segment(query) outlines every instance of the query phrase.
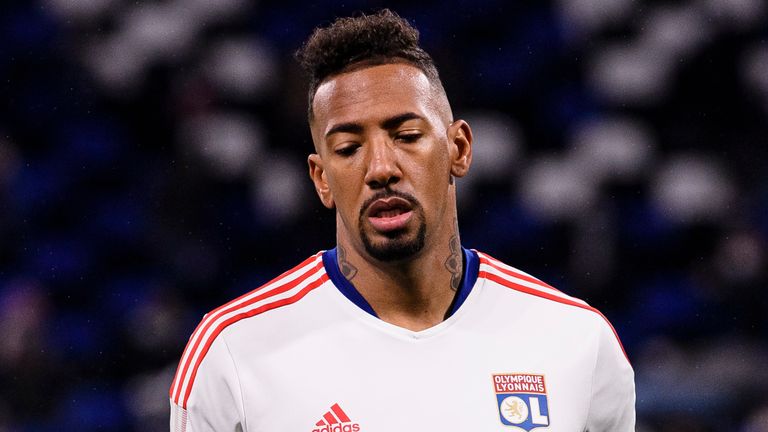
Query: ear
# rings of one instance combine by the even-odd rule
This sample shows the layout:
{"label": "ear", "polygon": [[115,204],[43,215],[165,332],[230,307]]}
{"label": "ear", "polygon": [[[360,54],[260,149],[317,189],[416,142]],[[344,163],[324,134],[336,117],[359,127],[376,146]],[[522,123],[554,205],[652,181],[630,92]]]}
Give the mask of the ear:
{"label": "ear", "polygon": [[323,164],[322,158],[317,154],[310,154],[308,158],[309,174],[314,184],[317,193],[324,206],[330,209],[334,208],[335,205],[332,193],[329,186]]}
{"label": "ear", "polygon": [[465,120],[455,120],[449,127],[447,133],[449,144],[449,151],[451,167],[451,175],[455,177],[463,177],[468,173],[472,158],[472,144],[473,140],[471,128]]}

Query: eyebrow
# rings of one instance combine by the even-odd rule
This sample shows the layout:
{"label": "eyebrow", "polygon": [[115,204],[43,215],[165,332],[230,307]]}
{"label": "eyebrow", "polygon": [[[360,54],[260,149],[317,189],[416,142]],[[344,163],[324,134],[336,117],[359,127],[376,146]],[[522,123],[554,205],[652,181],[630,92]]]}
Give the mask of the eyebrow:
{"label": "eyebrow", "polygon": [[400,114],[385,120],[381,124],[382,128],[387,129],[393,129],[399,126],[403,123],[410,120],[417,119],[423,119],[423,117],[415,113],[411,112]]}
{"label": "eyebrow", "polygon": [[[384,129],[393,129],[407,121],[417,119],[423,119],[423,117],[413,112],[406,112],[386,119],[381,122],[381,127]],[[364,128],[361,124],[352,122],[342,123],[333,126],[325,135],[326,138],[335,133],[346,133],[361,134]]]}

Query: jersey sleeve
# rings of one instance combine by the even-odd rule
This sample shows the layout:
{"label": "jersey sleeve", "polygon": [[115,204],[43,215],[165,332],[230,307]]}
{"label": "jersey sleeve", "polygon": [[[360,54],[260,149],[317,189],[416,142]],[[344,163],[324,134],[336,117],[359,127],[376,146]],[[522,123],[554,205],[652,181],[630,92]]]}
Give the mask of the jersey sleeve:
{"label": "jersey sleeve", "polygon": [[593,373],[590,406],[586,428],[586,432],[635,432],[635,396],[634,373],[617,336],[608,322],[604,320],[601,324],[600,344]]}
{"label": "jersey sleeve", "polygon": [[224,339],[221,335],[214,340],[194,375],[190,377],[187,385],[191,387],[188,398],[180,397],[176,399],[172,393],[170,403],[171,407],[170,426],[170,432],[200,432],[217,431],[228,432],[240,432],[245,429],[242,398],[237,371]]}

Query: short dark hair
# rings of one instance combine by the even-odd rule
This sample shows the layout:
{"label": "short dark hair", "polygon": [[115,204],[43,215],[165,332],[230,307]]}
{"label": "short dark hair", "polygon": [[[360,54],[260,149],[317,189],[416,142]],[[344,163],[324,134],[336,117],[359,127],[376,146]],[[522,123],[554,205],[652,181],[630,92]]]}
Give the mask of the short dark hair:
{"label": "short dark hair", "polygon": [[435,87],[443,91],[438,72],[430,55],[419,46],[419,32],[408,21],[389,9],[383,9],[373,14],[338,18],[329,27],[317,27],[310,37],[296,53],[296,58],[309,76],[308,109],[310,120],[312,116],[312,105],[317,88],[328,77],[362,67],[395,63],[406,63],[414,66],[421,70]]}

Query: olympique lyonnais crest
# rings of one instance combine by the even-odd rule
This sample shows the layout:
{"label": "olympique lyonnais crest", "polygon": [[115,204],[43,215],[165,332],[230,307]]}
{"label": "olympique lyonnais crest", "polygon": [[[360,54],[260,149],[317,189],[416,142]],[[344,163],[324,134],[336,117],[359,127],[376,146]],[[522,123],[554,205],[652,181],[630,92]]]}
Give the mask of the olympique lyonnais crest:
{"label": "olympique lyonnais crest", "polygon": [[493,374],[493,381],[501,423],[527,432],[533,429],[549,426],[549,414],[545,381],[543,375],[525,374],[517,373],[515,374]]}

